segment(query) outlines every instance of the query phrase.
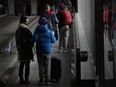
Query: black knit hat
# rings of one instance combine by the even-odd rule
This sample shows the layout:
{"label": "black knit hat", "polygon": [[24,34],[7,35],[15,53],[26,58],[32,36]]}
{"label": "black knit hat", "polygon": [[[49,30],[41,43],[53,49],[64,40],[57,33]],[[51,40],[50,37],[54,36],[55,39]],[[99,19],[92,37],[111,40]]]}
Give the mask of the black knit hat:
{"label": "black knit hat", "polygon": [[41,17],[41,19],[40,17],[38,23],[41,24],[47,24],[48,22],[46,18],[45,17]]}

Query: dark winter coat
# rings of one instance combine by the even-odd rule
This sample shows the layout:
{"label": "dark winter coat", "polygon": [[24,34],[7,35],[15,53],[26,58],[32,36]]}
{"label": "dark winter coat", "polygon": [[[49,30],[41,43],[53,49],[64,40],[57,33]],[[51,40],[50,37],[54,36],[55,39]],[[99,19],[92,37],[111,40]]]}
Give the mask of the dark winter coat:
{"label": "dark winter coat", "polygon": [[59,21],[58,27],[60,28],[66,25],[61,23],[63,22],[62,21],[64,18],[61,11],[58,11],[58,13],[56,15]]}
{"label": "dark winter coat", "polygon": [[25,24],[20,24],[18,28],[15,33],[15,37],[16,43],[18,54],[18,59],[21,61],[32,60],[33,58],[33,54],[32,49],[33,45],[30,41],[30,40],[32,37],[32,33],[31,32]]}

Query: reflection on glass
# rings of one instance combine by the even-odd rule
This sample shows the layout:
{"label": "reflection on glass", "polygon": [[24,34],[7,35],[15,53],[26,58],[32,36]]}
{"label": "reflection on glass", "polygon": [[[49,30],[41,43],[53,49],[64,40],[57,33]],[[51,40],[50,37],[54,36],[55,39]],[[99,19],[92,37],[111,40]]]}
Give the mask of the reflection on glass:
{"label": "reflection on glass", "polygon": [[114,58],[113,65],[113,71],[115,83],[116,83],[116,0],[112,0],[112,9],[113,13],[112,26],[112,31],[113,39],[112,38],[113,45],[113,55],[114,53],[113,57],[114,56],[113,60]]}
{"label": "reflection on glass", "polygon": [[112,7],[111,2],[106,2],[108,3],[104,3],[103,8],[103,18],[104,28],[104,32],[105,36],[108,36],[108,38],[112,46],[112,26],[111,28],[112,20]]}
{"label": "reflection on glass", "polygon": [[113,37],[112,24],[113,16],[112,5],[112,1],[110,0],[104,0],[103,9],[103,21],[104,27],[103,25],[104,33],[104,58],[105,68],[104,66],[105,72],[105,81],[108,81],[107,83],[109,83],[109,81],[114,80],[113,79]]}

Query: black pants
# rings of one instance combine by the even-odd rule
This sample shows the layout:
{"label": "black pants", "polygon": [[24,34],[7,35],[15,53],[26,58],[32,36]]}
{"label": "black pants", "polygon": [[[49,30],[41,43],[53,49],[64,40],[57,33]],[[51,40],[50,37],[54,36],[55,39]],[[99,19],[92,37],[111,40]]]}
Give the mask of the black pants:
{"label": "black pants", "polygon": [[23,75],[23,69],[25,72],[25,76],[27,79],[30,73],[30,61],[22,61],[20,62],[19,71],[19,76],[22,77],[23,77],[24,73]]}

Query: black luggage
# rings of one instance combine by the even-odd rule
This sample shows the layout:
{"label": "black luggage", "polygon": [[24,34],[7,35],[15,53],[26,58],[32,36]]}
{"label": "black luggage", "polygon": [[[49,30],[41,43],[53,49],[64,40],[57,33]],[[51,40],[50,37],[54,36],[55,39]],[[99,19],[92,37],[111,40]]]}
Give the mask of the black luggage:
{"label": "black luggage", "polygon": [[60,59],[56,57],[52,57],[51,60],[51,81],[59,81],[59,80],[61,77],[62,69],[61,64],[61,60]]}
{"label": "black luggage", "polygon": [[59,31],[55,30],[55,34],[54,35],[56,39],[57,41],[58,39],[58,32]]}
{"label": "black luggage", "polygon": [[0,79],[0,87],[7,87],[6,82],[5,80]]}

